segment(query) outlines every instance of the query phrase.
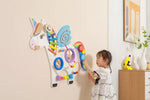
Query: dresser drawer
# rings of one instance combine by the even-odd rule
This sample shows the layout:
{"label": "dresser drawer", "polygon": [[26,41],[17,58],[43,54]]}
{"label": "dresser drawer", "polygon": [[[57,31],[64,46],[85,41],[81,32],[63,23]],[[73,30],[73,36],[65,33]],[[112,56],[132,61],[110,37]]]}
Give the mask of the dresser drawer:
{"label": "dresser drawer", "polygon": [[146,100],[150,100],[149,97],[148,99],[144,99]]}
{"label": "dresser drawer", "polygon": [[149,86],[145,86],[145,100],[149,100],[148,99],[150,100],[150,84]]}
{"label": "dresser drawer", "polygon": [[150,85],[150,72],[145,72],[145,85]]}

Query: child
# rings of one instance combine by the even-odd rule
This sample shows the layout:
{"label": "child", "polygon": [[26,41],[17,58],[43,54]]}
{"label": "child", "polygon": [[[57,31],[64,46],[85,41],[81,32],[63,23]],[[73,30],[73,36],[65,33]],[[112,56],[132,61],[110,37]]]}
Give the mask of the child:
{"label": "child", "polygon": [[87,60],[85,60],[84,59],[83,64],[86,66],[89,78],[92,82],[94,82],[95,85],[94,86],[92,90],[92,100],[117,100],[116,97],[116,95],[113,88],[111,78],[111,69],[110,65],[112,58],[111,54],[110,52],[106,50],[101,50],[103,51],[99,51],[96,56],[97,58],[96,63],[99,68],[95,71],[93,71],[90,67],[87,62]]}

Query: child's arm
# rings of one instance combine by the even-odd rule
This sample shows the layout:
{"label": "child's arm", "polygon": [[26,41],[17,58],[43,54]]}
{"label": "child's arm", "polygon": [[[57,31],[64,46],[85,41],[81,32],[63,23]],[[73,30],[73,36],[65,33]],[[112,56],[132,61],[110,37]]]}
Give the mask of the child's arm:
{"label": "child's arm", "polygon": [[88,78],[94,83],[95,83],[95,79],[93,79],[91,75],[88,73]]}
{"label": "child's arm", "polygon": [[83,63],[87,69],[88,74],[94,79],[99,77],[91,68],[88,64],[86,58],[83,62]]}
{"label": "child's arm", "polygon": [[91,75],[93,74],[93,71],[88,64],[86,58],[83,62],[83,64],[84,64],[86,68],[88,73]]}

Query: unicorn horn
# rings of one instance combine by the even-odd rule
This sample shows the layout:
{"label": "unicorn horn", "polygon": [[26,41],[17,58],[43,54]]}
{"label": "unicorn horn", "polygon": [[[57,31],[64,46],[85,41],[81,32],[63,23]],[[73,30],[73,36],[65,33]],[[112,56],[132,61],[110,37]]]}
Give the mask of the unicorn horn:
{"label": "unicorn horn", "polygon": [[37,22],[32,18],[30,18],[30,20],[34,29],[36,28]]}

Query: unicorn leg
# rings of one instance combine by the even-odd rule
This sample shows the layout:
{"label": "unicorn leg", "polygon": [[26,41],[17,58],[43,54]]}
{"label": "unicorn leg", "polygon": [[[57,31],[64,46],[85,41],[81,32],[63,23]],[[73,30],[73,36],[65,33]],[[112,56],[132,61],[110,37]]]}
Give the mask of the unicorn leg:
{"label": "unicorn leg", "polygon": [[57,87],[57,83],[56,79],[57,75],[53,67],[53,63],[54,59],[53,61],[54,56],[53,58],[54,55],[49,52],[47,48],[46,48],[48,59],[49,57],[49,63],[50,67],[49,65],[51,78],[51,83],[52,87]]}
{"label": "unicorn leg", "polygon": [[52,67],[54,67],[52,65],[50,66],[51,72],[51,83],[52,87],[57,87],[57,83],[56,79],[57,75]]}
{"label": "unicorn leg", "polygon": [[68,80],[68,84],[73,84],[74,78],[73,80],[73,76],[72,69],[70,68],[67,69],[69,79]]}

